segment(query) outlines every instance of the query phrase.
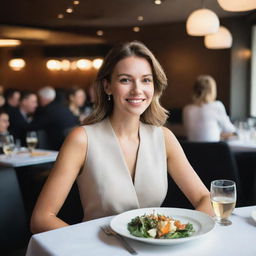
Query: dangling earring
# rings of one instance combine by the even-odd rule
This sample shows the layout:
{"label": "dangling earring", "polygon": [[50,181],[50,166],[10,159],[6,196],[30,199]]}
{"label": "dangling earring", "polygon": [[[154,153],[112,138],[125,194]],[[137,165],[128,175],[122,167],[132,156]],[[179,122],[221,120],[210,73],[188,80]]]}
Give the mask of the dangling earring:
{"label": "dangling earring", "polygon": [[107,100],[110,101],[111,99],[110,94],[108,94]]}

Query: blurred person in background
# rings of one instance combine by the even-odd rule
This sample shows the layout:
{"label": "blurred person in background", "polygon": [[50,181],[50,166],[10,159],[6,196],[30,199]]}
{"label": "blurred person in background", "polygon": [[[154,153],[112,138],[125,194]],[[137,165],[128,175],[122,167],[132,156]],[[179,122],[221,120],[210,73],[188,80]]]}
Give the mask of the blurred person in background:
{"label": "blurred person in background", "polygon": [[9,116],[7,112],[2,108],[0,108],[0,151],[1,155],[3,153],[2,148],[2,137],[9,134],[8,130],[10,122],[9,124]]}
{"label": "blurred person in background", "polygon": [[4,91],[5,102],[4,109],[9,113],[11,111],[12,111],[19,106],[20,99],[21,95],[19,90],[11,88],[9,88]]}
{"label": "blurred person in background", "polygon": [[90,115],[92,112],[94,107],[95,101],[95,91],[93,86],[89,86],[91,87],[87,88],[86,95],[87,95],[86,100],[84,107],[84,114],[86,117]]}
{"label": "blurred person in background", "polygon": [[183,110],[183,121],[185,128],[186,133],[188,141],[203,142],[214,142],[219,141],[223,138],[227,139],[229,137],[234,135],[235,129],[234,125],[231,122],[227,114],[224,106],[222,102],[216,100],[217,93],[216,82],[211,76],[207,75],[200,75],[197,79],[194,85],[193,90],[192,104],[185,106]]}
{"label": "blurred person in background", "polygon": [[37,95],[34,93],[30,91],[22,91],[19,106],[9,113],[10,121],[10,133],[15,137],[13,138],[18,139],[22,142],[21,143],[22,146],[26,146],[26,141],[25,141],[27,130],[28,132],[29,126],[33,118],[33,114],[34,114],[38,105],[37,99]]}
{"label": "blurred person in background", "polygon": [[72,87],[74,88],[69,89],[67,93],[67,97],[69,109],[78,120],[80,122],[82,122],[85,117],[84,111],[83,108],[86,101],[86,96],[85,92],[82,88],[76,87]]}
{"label": "blurred person in background", "polygon": [[7,112],[2,108],[0,108],[0,135],[4,135],[9,133],[8,130],[10,124],[9,121],[9,116]]}
{"label": "blurred person in background", "polygon": [[74,117],[68,107],[64,105],[60,102],[55,100],[56,96],[56,92],[54,88],[50,86],[47,86],[42,88],[38,91],[38,95],[40,104],[40,108],[38,110],[32,123],[30,124],[29,129],[34,130],[44,130],[49,138],[50,147],[49,149],[55,150],[59,150],[65,138],[67,131],[72,128],[78,125],[80,123],[75,116]]}
{"label": "blurred person in background", "polygon": [[5,99],[3,93],[4,95],[4,88],[1,84],[0,87],[0,107],[4,106],[5,102]]}

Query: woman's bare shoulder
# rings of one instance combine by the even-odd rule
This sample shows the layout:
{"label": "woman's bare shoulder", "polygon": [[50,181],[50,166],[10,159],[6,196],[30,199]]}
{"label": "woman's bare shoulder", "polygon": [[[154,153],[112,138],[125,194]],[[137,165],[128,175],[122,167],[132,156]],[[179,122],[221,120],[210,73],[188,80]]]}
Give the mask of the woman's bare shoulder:
{"label": "woman's bare shoulder", "polygon": [[170,140],[171,138],[171,140],[175,139],[176,141],[176,138],[172,131],[168,128],[163,126],[162,128],[161,126],[164,136],[165,140]]}
{"label": "woman's bare shoulder", "polygon": [[87,142],[87,138],[85,128],[81,126],[77,127],[76,127],[71,130],[68,135],[64,142],[63,147],[65,147],[69,145],[80,147],[82,147],[86,146]]}
{"label": "woman's bare shoulder", "polygon": [[166,152],[168,157],[169,158],[178,154],[180,154],[182,150],[181,149],[180,143],[178,141],[176,137],[171,130],[166,127],[162,127],[164,136],[165,144],[166,148]]}

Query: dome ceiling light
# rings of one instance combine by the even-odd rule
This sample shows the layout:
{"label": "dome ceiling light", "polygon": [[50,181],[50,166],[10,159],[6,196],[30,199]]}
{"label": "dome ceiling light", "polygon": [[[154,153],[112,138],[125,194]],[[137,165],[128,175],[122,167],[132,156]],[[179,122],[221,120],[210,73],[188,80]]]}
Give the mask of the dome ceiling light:
{"label": "dome ceiling light", "polygon": [[186,29],[188,34],[192,36],[204,36],[208,34],[216,33],[218,31],[220,22],[218,16],[212,11],[208,9],[204,8],[200,9],[198,9],[191,13],[188,18],[186,24]]}
{"label": "dome ceiling light", "polygon": [[219,4],[224,10],[232,12],[248,11],[256,9],[256,0],[217,0]]}
{"label": "dome ceiling light", "polygon": [[204,39],[204,44],[206,48],[211,49],[223,49],[230,48],[232,45],[232,35],[228,29],[222,26],[220,26],[219,30],[217,33],[206,35]]}

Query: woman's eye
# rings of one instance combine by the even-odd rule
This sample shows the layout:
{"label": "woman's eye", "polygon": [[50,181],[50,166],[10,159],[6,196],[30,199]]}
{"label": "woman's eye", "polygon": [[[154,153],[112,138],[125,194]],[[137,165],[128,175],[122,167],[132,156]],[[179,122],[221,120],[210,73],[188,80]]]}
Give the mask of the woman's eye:
{"label": "woman's eye", "polygon": [[130,80],[127,78],[123,78],[119,80],[121,81],[119,82],[124,83],[128,83]]}
{"label": "woman's eye", "polygon": [[152,81],[152,79],[150,78],[144,78],[143,81],[145,83],[151,83]]}

